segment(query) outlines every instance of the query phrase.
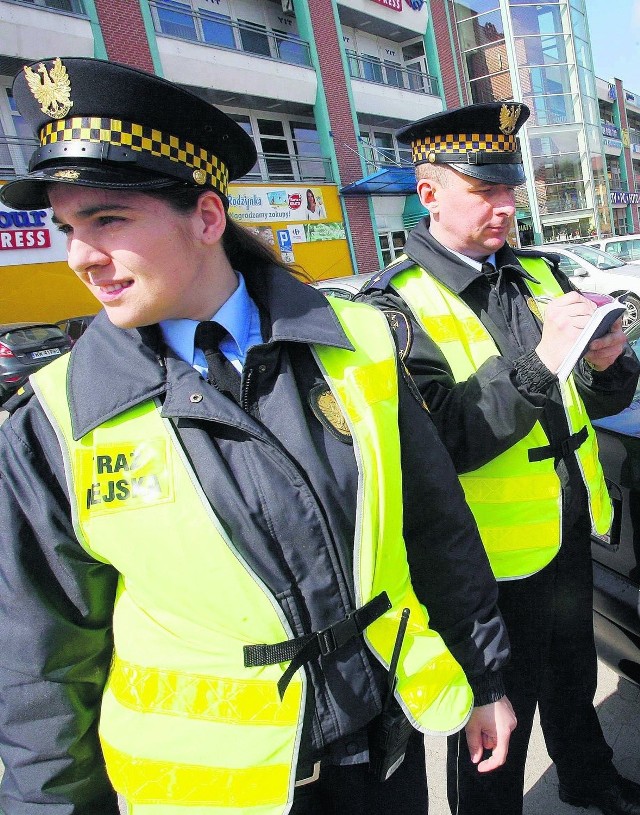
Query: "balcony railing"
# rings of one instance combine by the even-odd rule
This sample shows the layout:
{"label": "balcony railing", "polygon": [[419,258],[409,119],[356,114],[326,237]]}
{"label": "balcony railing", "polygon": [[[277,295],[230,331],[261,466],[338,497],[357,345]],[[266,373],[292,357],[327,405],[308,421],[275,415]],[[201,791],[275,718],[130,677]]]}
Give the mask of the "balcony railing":
{"label": "balcony railing", "polygon": [[288,154],[279,154],[259,153],[255,166],[240,180],[245,181],[268,182],[302,182],[331,183],[333,179],[331,163],[330,159],[319,156],[300,156]]}
{"label": "balcony railing", "polygon": [[157,33],[212,46],[254,54],[292,64],[311,66],[309,45],[298,37],[279,32],[271,31],[262,26],[250,23],[239,23],[223,15],[203,10],[194,10],[188,5],[176,2],[168,3],[153,1],[149,3],[152,10],[155,29]]}
{"label": "balcony railing", "polygon": [[439,95],[437,79],[416,69],[406,68],[399,65],[387,63],[367,57],[362,56],[349,50],[347,54],[349,62],[350,75],[353,78],[403,89],[437,96]]}
{"label": "balcony railing", "polygon": [[26,5],[31,7],[35,6],[52,10],[65,12],[78,15],[86,16],[86,12],[82,0],[9,0],[12,2],[22,5]]}

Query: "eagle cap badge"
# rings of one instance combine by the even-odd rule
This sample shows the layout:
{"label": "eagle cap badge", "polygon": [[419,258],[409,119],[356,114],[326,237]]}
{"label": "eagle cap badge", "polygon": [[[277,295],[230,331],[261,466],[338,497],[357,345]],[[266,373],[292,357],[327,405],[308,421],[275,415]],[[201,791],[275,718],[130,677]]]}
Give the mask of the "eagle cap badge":
{"label": "eagle cap badge", "polygon": [[68,115],[73,103],[70,97],[71,91],[71,85],[68,73],[60,58],[56,57],[49,72],[44,64],[40,63],[35,71],[29,66],[24,66],[24,73],[31,92],[39,104],[42,112],[54,119],[61,119]]}
{"label": "eagle cap badge", "polygon": [[499,115],[499,126],[502,133],[506,135],[511,135],[515,130],[521,111],[521,105],[510,105],[502,104]]}

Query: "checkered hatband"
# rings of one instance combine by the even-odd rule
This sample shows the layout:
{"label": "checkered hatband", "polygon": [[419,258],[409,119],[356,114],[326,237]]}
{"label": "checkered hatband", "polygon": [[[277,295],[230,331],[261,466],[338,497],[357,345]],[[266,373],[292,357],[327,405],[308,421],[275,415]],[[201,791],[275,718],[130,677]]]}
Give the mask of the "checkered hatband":
{"label": "checkered hatband", "polygon": [[73,117],[49,122],[40,131],[41,147],[62,142],[79,142],[100,143],[123,147],[182,165],[192,170],[192,179],[199,185],[207,184],[223,195],[227,194],[229,175],[226,165],[214,155],[201,148],[179,138],[139,124],[109,118],[91,117]]}
{"label": "checkered hatband", "polygon": [[505,135],[500,133],[482,134],[457,134],[437,135],[416,139],[412,143],[412,157],[414,164],[430,162],[430,155],[439,155],[482,152],[499,154],[504,153],[516,153],[518,148],[516,137],[512,135]]}

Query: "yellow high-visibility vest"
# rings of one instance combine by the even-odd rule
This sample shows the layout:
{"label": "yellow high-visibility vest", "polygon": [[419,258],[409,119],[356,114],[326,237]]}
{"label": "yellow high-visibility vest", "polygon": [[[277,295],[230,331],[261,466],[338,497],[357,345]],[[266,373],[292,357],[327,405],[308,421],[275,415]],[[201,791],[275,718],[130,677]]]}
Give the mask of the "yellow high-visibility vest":
{"label": "yellow high-visibility vest", "polygon": [[[548,446],[549,441],[540,423],[536,422],[530,432],[511,448],[476,470],[459,476],[468,502],[477,522],[495,577],[499,580],[525,577],[539,571],[555,557],[561,544],[561,484],[555,471],[553,457],[537,461],[529,461],[528,450]],[[488,331],[463,300],[425,270],[417,265],[401,270],[391,283],[410,308],[416,320],[439,346],[449,365],[456,382],[466,381],[489,358],[500,353]],[[595,433],[571,376],[560,388],[570,432],[575,433],[586,427],[587,437],[577,451],[577,458],[588,492],[592,525],[599,534],[606,534],[612,523],[611,504],[599,461]],[[519,259],[523,266],[539,283],[526,282],[534,296],[559,296],[563,292],[545,261],[536,259]]]}
{"label": "yellow high-visibility vest", "polygon": [[[56,429],[64,455],[76,535],[89,555],[113,565],[121,573],[114,612],[115,656],[103,699],[99,733],[112,786],[126,798],[132,815],[281,815],[292,800],[306,695],[304,670],[296,673],[281,701],[276,686],[284,668],[277,664],[247,668],[243,663],[243,645],[286,641],[293,635],[276,599],[243,559],[207,500],[173,430],[153,401],[143,402],[74,441],[66,393],[67,356],[40,370],[32,379],[35,392]],[[402,532],[402,503],[395,348],[383,316],[367,306],[336,300],[332,304],[356,351],[319,346],[312,348],[350,429],[358,462],[359,482],[353,578],[359,607],[386,590],[392,608],[365,630],[367,644],[383,665],[389,664],[403,607],[410,607],[411,614],[398,668],[397,699],[416,728],[452,733],[466,723],[472,704],[472,692],[460,667],[428,623],[428,615],[412,590]]]}

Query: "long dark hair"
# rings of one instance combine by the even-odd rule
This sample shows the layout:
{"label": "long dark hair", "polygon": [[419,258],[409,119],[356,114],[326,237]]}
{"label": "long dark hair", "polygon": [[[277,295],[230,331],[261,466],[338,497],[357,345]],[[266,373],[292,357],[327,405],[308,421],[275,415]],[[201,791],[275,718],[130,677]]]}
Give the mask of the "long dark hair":
{"label": "long dark hair", "polygon": [[[227,222],[222,241],[225,252],[232,267],[243,275],[250,274],[260,268],[271,265],[278,266],[303,281],[310,282],[311,278],[301,267],[291,267],[283,263],[267,243],[234,220],[227,214]],[[179,184],[153,190],[145,190],[145,194],[161,199],[178,212],[192,212],[204,190],[198,188]],[[226,209],[227,203],[223,197]]]}

